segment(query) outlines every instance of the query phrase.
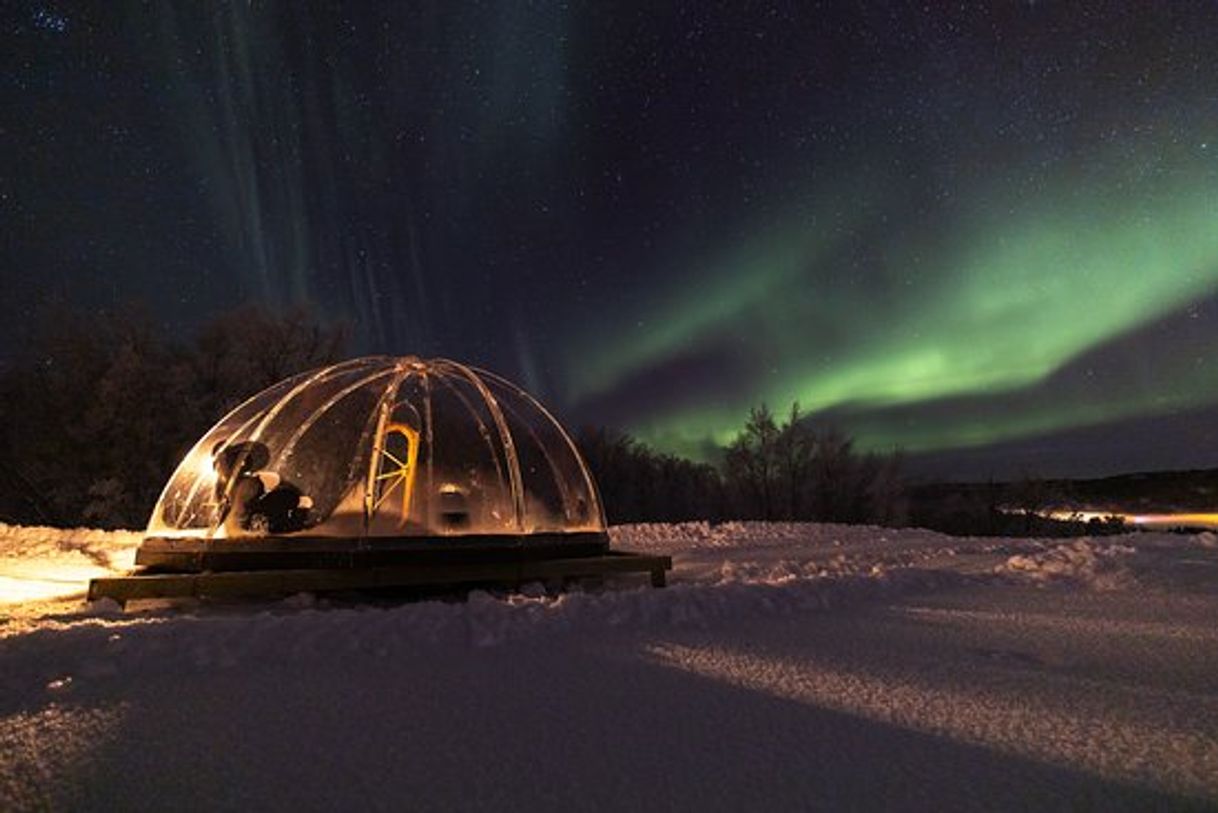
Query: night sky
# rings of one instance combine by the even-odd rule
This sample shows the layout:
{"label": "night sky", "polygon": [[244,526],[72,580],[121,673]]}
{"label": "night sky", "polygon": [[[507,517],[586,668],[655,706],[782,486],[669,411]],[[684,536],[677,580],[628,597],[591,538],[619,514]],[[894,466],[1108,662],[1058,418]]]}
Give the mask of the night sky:
{"label": "night sky", "polygon": [[853,434],[863,449],[906,449],[914,470],[942,476],[1073,474],[1218,464],[1218,2],[774,3],[467,3],[165,2],[5,3],[0,34],[0,215],[3,219],[0,346],[13,353],[46,303],[67,302],[104,313],[140,299],[174,336],[185,336],[214,312],[253,299],[281,308],[302,301],[355,325],[354,351],[448,356],[497,370],[535,392],[570,423],[610,423],[664,450],[706,458],[762,399],[781,412],[792,402]]}

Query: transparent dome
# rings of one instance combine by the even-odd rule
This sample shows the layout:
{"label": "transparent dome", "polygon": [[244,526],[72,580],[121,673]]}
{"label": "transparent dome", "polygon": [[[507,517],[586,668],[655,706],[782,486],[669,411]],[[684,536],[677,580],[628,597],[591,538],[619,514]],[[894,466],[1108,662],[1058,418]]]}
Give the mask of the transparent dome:
{"label": "transparent dome", "polygon": [[371,544],[378,538],[546,535],[605,531],[604,515],[592,477],[567,433],[533,397],[499,376],[449,360],[367,356],[292,377],[256,395],[228,414],[193,447],[174,472],[153,512],[147,531],[150,538],[223,540],[279,537],[364,538]]}

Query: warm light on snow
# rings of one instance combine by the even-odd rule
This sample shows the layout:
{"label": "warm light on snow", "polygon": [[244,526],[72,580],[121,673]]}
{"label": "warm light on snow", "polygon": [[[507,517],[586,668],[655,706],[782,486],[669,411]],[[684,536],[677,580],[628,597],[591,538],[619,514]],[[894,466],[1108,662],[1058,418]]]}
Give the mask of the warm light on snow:
{"label": "warm light on snow", "polygon": [[140,534],[127,531],[110,532],[84,529],[25,528],[0,524],[0,605],[68,598],[85,594],[90,579],[124,572],[134,566],[135,549],[141,538]]}
{"label": "warm light on snow", "polygon": [[112,575],[111,571],[95,566],[32,562],[28,563],[21,562],[11,563],[5,562],[0,577],[0,604],[8,604],[65,597],[85,593],[90,578]]}

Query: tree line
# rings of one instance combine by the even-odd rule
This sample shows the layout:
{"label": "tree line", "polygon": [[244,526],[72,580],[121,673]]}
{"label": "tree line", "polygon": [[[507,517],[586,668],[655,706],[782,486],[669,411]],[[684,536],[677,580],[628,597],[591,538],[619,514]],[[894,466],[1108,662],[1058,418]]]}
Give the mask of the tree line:
{"label": "tree line", "polygon": [[327,324],[303,307],[275,314],[259,306],[245,306],[220,314],[187,340],[170,339],[146,314],[135,308],[101,317],[70,309],[47,313],[21,358],[7,360],[0,370],[0,521],[63,525],[142,528],[170,474],[183,455],[218,419],[249,396],[293,374],[340,359],[345,343],[345,327]]}
{"label": "tree line", "polygon": [[837,522],[900,525],[907,520],[907,501],[900,473],[900,454],[860,454],[851,439],[834,428],[817,426],[794,404],[781,424],[765,404],[751,410],[747,420],[717,465],[695,462],[654,451],[628,435],[603,428],[582,429],[575,437],[600,487],[610,523],[654,521],[666,522],[702,519],[717,521],[728,519]]}

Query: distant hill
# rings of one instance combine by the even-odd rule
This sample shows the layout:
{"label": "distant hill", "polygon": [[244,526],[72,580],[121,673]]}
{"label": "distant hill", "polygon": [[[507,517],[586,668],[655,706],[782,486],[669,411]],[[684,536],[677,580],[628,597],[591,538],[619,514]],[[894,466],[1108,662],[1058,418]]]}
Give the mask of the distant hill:
{"label": "distant hill", "polygon": [[1218,513],[1218,468],[1179,471],[1144,472],[1090,479],[1028,479],[1005,482],[930,483],[910,486],[909,491],[911,520],[917,525],[956,534],[1001,535],[1040,535],[1051,536],[1120,531],[1120,524],[1062,521],[1036,516],[1032,513],[1053,509],[1058,510],[1132,514]]}
{"label": "distant hill", "polygon": [[1034,501],[1041,508],[1075,508],[1080,510],[1161,513],[1218,511],[1218,468],[1180,471],[1144,472],[1091,479],[1069,479],[1023,480],[1002,482],[932,483],[915,485],[910,488],[911,497],[919,501],[933,501],[953,496],[965,496],[1012,507],[1034,507],[1028,504]]}
{"label": "distant hill", "polygon": [[1218,511],[1218,469],[1134,473],[1097,479],[1048,481],[1046,485],[1061,492],[1068,501],[1066,507],[1099,510],[1120,510],[1143,513],[1211,512]]}

